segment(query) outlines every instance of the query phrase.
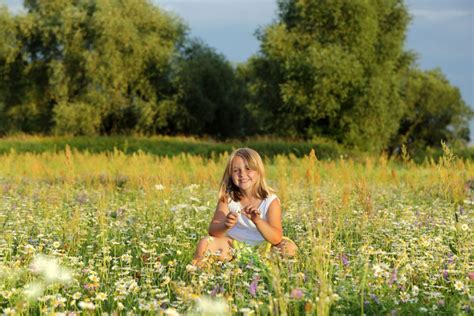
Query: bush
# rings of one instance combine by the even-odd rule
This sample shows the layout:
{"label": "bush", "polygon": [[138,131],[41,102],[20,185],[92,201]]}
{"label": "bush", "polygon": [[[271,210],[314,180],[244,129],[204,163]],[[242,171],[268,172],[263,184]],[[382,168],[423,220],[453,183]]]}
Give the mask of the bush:
{"label": "bush", "polygon": [[73,136],[82,135],[92,135],[97,134],[101,121],[101,116],[98,110],[91,105],[79,102],[77,103],[61,103],[55,106],[53,112],[53,119],[55,124],[54,131],[56,134],[75,135]]}

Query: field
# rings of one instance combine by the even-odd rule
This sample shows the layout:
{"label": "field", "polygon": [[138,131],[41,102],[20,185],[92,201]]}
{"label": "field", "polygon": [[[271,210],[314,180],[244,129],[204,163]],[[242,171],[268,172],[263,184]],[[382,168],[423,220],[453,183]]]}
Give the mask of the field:
{"label": "field", "polygon": [[407,157],[401,162],[388,161],[385,156],[355,161],[343,158],[321,161],[312,153],[302,157],[278,155],[265,159],[269,183],[282,201],[284,234],[296,242],[300,250],[296,259],[262,256],[252,248],[238,250],[235,261],[222,264],[210,257],[203,269],[190,265],[196,242],[205,234],[216,204],[217,190],[227,156],[222,154],[207,158],[183,154],[170,157],[160,157],[142,152],[127,155],[118,150],[107,153],[78,152],[67,148],[54,152],[32,153],[9,152],[0,156],[0,310],[5,314],[91,313],[174,314],[302,315],[353,314],[382,315],[445,314],[472,314],[473,305],[472,290],[474,276],[473,255],[473,209],[474,167],[471,162],[458,159],[446,148],[442,159],[416,165]]}

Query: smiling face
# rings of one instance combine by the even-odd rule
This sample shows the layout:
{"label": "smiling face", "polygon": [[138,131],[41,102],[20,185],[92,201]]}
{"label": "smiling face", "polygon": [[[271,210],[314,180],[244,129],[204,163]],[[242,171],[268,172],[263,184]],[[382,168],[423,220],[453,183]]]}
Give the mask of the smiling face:
{"label": "smiling face", "polygon": [[266,184],[265,177],[265,172],[262,159],[256,151],[250,148],[240,148],[233,151],[228,159],[222,179],[219,191],[219,200],[228,203],[229,198],[234,201],[240,201],[244,195],[248,197],[256,197],[263,200],[267,197],[269,193],[274,191]]}
{"label": "smiling face", "polygon": [[250,193],[254,187],[258,180],[259,176],[257,171],[250,168],[248,162],[240,156],[236,156],[232,161],[231,173],[231,177],[234,184],[236,186],[243,192]]}

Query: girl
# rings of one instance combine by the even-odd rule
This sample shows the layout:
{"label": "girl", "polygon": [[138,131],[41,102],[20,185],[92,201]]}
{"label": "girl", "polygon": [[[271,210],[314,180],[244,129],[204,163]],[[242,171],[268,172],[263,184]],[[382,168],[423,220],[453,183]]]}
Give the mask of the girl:
{"label": "girl", "polygon": [[207,251],[218,256],[221,261],[232,260],[232,249],[240,242],[254,246],[266,243],[285,256],[294,256],[297,249],[296,245],[290,240],[282,236],[281,208],[279,199],[273,194],[273,190],[266,184],[264,167],[261,158],[257,152],[249,148],[241,148],[234,151],[230,156],[221,182],[218,203],[212,220],[209,226],[209,236],[204,238],[198,243],[193,262],[200,263]]}

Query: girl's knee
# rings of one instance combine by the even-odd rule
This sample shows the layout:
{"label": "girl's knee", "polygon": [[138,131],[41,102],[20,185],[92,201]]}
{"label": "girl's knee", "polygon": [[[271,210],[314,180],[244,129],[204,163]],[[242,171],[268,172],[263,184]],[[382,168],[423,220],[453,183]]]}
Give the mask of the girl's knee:
{"label": "girl's knee", "polygon": [[216,256],[223,260],[230,258],[230,249],[232,248],[232,244],[228,237],[219,237],[221,238],[210,236],[206,236],[199,241],[197,246],[196,257],[201,257],[207,254],[211,255]]}
{"label": "girl's knee", "polygon": [[296,255],[298,248],[294,242],[288,239],[283,239],[278,245],[274,246],[279,253],[285,257],[292,257],[296,256]]}
{"label": "girl's knee", "polygon": [[213,241],[213,237],[211,236],[206,236],[199,240],[198,245],[208,245]]}
{"label": "girl's knee", "polygon": [[292,257],[296,255],[298,248],[294,242],[287,240],[285,244],[285,250],[287,254],[287,255]]}
{"label": "girl's knee", "polygon": [[195,257],[201,257],[208,248],[210,243],[212,242],[212,238],[211,236],[207,236],[203,238],[199,240],[199,241],[197,244]]}

